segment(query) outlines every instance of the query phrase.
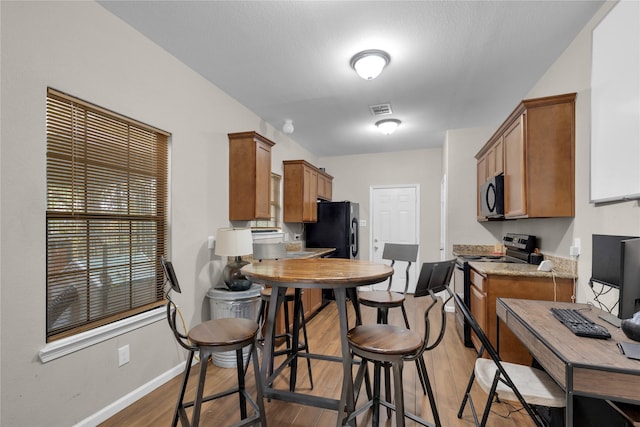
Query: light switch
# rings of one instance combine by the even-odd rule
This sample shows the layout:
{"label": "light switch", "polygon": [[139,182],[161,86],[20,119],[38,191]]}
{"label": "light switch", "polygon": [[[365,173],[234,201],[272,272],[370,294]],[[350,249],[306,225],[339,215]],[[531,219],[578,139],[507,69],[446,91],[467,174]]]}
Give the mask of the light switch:
{"label": "light switch", "polygon": [[368,226],[367,225],[367,221],[362,219],[360,220],[359,221],[359,226],[364,227]]}
{"label": "light switch", "polygon": [[211,235],[213,236],[208,236],[208,248],[210,249],[214,249],[215,243],[215,236]]}

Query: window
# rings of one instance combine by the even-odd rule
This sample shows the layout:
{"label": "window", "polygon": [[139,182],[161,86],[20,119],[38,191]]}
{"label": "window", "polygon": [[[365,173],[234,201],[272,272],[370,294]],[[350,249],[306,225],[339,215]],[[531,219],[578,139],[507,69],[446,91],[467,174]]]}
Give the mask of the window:
{"label": "window", "polygon": [[49,88],[47,94],[47,210],[46,214],[47,252],[47,342],[68,336],[137,314],[163,304],[163,273],[158,258],[167,252],[167,175],[168,141],[170,134]]}

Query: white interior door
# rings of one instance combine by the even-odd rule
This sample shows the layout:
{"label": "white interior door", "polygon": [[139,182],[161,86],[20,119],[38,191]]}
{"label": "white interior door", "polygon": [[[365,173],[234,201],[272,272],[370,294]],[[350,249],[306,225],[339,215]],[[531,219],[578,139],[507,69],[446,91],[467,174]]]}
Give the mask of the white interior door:
{"label": "white interior door", "polygon": [[[419,185],[402,185],[400,186],[375,186],[371,188],[371,217],[370,222],[372,231],[370,252],[372,261],[390,263],[382,259],[384,244],[388,242],[397,243],[419,244],[418,210],[419,202]],[[399,292],[404,290],[406,278],[405,276],[406,262],[395,262],[392,290]],[[411,294],[415,289],[419,269],[416,262],[411,265],[409,291]],[[386,289],[387,282],[374,285],[374,289]]]}

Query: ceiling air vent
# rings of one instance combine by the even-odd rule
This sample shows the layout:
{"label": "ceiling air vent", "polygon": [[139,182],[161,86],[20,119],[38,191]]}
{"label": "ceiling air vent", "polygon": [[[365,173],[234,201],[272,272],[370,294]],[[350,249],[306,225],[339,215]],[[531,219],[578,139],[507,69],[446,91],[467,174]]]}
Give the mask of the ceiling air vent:
{"label": "ceiling air vent", "polygon": [[370,111],[373,116],[388,115],[392,113],[391,106],[389,103],[384,103],[386,104],[370,105],[369,108]]}

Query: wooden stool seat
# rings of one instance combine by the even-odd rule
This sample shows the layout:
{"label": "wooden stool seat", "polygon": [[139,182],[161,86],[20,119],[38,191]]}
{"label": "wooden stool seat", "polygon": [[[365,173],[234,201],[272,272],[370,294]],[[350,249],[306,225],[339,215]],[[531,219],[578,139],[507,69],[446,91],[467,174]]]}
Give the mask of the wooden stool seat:
{"label": "wooden stool seat", "polygon": [[358,297],[359,303],[366,306],[376,307],[381,306],[385,306],[389,308],[402,306],[405,300],[405,296],[401,293],[386,291],[370,291],[366,292],[359,292]]}
{"label": "wooden stool seat", "polygon": [[389,355],[393,356],[398,355],[407,355],[416,353],[421,347],[423,341],[420,335],[408,329],[393,325],[383,324],[368,324],[358,326],[348,332],[348,337],[349,343],[356,353],[361,352],[365,352],[371,354],[376,354],[380,356]]}
{"label": "wooden stool seat", "polygon": [[196,326],[189,331],[188,338],[191,343],[198,346],[217,347],[223,347],[231,349],[238,346],[243,347],[251,344],[256,337],[259,328],[257,323],[253,320],[241,318],[224,318],[206,321]]}

